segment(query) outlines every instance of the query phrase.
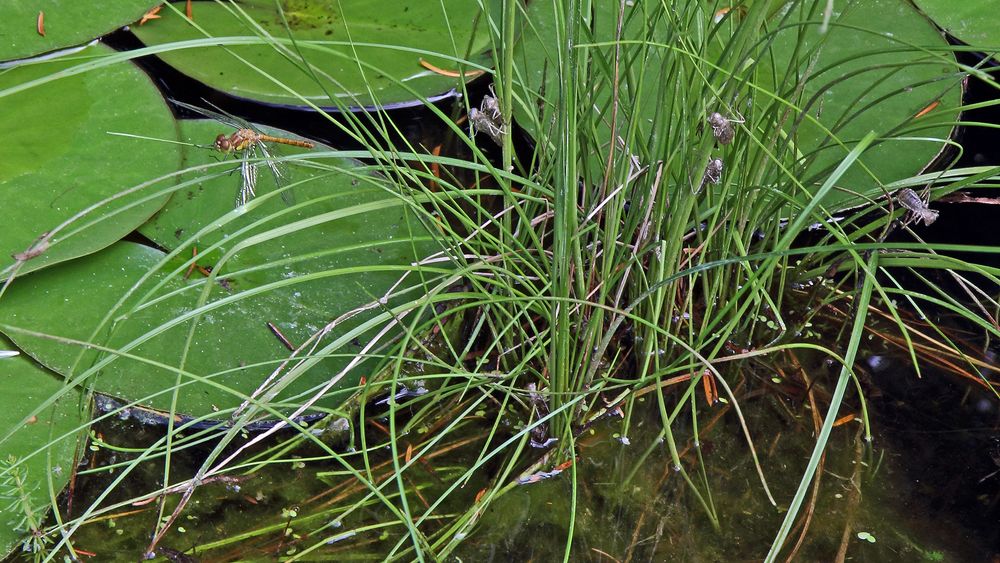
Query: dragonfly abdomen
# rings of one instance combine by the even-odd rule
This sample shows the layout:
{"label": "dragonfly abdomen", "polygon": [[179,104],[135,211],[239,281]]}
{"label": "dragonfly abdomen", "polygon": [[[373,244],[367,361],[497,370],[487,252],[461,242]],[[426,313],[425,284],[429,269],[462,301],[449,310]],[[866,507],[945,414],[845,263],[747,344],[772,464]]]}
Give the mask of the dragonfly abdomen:
{"label": "dragonfly abdomen", "polygon": [[250,129],[239,129],[228,137],[223,134],[217,135],[214,145],[217,150],[226,153],[237,151],[243,151],[252,147],[255,143],[266,142],[276,143],[305,148],[314,148],[314,144],[310,142],[258,133]]}
{"label": "dragonfly abdomen", "polygon": [[265,142],[270,142],[311,149],[315,147],[314,143],[300,140],[281,137],[276,137],[264,134],[255,133],[250,131],[256,135],[258,140]]}

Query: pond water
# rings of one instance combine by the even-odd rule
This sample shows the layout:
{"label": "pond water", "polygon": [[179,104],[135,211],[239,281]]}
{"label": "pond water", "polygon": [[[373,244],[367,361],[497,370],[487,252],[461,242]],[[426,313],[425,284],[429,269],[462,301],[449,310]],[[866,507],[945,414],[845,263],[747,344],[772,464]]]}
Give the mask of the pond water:
{"label": "pond water", "polygon": [[[770,505],[736,418],[726,404],[701,408],[699,447],[691,440],[680,441],[681,459],[700,494],[711,497],[719,529],[673,466],[648,395],[636,407],[626,445],[620,418],[609,417],[578,436],[576,466],[548,478],[528,466],[544,456],[543,450],[527,451],[518,465],[525,473],[507,477],[514,484],[477,517],[474,530],[446,559],[456,561],[559,561],[570,535],[568,515],[575,509],[571,542],[575,561],[759,561],[781,522],[783,511]],[[1000,476],[1000,450],[995,433],[996,403],[987,393],[942,372],[926,371],[919,380],[902,358],[884,355],[869,357],[871,381],[866,382],[875,440],[865,448],[860,423],[856,420],[835,428],[817,485],[807,504],[808,529],[796,560],[832,561],[839,552],[859,561],[985,561],[997,552]],[[283,456],[287,461],[264,467],[234,482],[208,483],[199,488],[173,529],[160,543],[160,548],[192,553],[201,561],[284,559],[310,549],[302,560],[380,560],[410,541],[404,528],[380,525],[396,519],[378,500],[360,501],[369,491],[337,461],[310,459],[321,452],[307,447]],[[800,380],[772,384],[759,373],[733,377],[771,491],[783,506],[794,492],[814,440],[813,413]],[[405,474],[414,512],[420,513],[475,464],[497,411],[450,435]],[[153,503],[123,509],[76,532],[75,546],[98,554],[141,554],[159,514]],[[86,467],[123,463],[162,436],[162,427],[112,418],[95,430],[121,449],[100,448],[87,455]],[[469,507],[504,465],[497,460],[474,469],[464,486],[450,493],[421,530],[431,535]],[[142,495],[162,476],[162,463],[145,463],[106,502]],[[75,506],[87,506],[117,475],[78,478],[73,497]],[[172,465],[176,480],[192,474],[207,452],[202,446],[176,451]],[[824,384],[837,375],[818,360],[808,370],[817,381],[814,400],[822,402]],[[391,453],[383,450],[369,457],[373,476],[389,477]],[[372,415],[366,429],[370,444],[384,440],[385,415]],[[689,435],[690,425],[678,420],[675,435]],[[795,527],[789,543],[797,542],[802,528]],[[342,516],[343,507],[356,503],[357,509]],[[168,515],[179,495],[167,501]],[[518,426],[509,414],[509,433]],[[843,410],[856,412],[857,404],[847,404]]]}

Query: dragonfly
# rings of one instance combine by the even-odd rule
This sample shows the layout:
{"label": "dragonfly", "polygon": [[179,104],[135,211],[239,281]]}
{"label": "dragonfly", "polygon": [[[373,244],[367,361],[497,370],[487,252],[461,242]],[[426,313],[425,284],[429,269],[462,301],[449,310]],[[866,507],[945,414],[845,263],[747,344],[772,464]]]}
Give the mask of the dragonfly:
{"label": "dragonfly", "polygon": [[[262,132],[246,121],[233,115],[196,106],[176,100],[171,100],[176,105],[237,129],[229,135],[219,134],[210,147],[228,156],[232,156],[240,160],[241,186],[235,201],[235,208],[243,207],[255,197],[258,178],[258,163],[253,162],[259,158],[264,161],[274,177],[276,185],[280,186],[284,175],[267,144],[273,143],[310,149],[316,144],[306,141],[269,135]],[[283,200],[290,205],[295,202],[290,191],[286,189],[281,192]]]}

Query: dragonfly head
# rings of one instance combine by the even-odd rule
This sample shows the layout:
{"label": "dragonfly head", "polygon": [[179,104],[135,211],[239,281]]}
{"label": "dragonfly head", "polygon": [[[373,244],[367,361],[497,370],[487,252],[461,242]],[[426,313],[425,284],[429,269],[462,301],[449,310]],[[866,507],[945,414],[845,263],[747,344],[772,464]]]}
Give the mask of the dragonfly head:
{"label": "dragonfly head", "polygon": [[224,134],[219,134],[216,138],[214,143],[214,147],[221,152],[227,153],[232,151],[234,147],[232,143],[228,137]]}

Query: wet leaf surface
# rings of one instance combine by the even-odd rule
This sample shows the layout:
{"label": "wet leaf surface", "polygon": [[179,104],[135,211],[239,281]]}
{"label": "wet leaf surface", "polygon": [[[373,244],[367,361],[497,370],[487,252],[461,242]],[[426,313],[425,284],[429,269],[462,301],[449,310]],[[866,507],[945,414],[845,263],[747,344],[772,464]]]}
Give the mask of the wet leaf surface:
{"label": "wet leaf surface", "polygon": [[[146,45],[161,45],[210,37],[246,39],[223,49],[214,44],[165,52],[159,56],[179,71],[227,94],[271,103],[302,105],[302,98],[321,106],[361,106],[401,104],[447,92],[461,84],[461,78],[438,74],[419,64],[422,59],[443,70],[459,70],[457,59],[489,64],[480,53],[487,48],[485,25],[477,19],[480,4],[471,0],[446,0],[440,3],[411,0],[393,3],[390,9],[373,9],[372,2],[361,0],[285,2],[283,18],[270,0],[251,0],[234,7],[215,3],[197,3],[194,8],[194,22],[204,33],[172,10],[164,9],[160,19],[133,30]],[[289,32],[297,43],[288,42]],[[462,64],[466,72],[474,69]]]}
{"label": "wet leaf surface", "polygon": [[987,0],[967,0],[960,2],[945,0],[914,0],[915,4],[940,27],[959,40],[974,47],[980,48],[989,53],[996,53],[1000,48],[1000,29],[997,25],[996,14],[997,3]]}
{"label": "wet leaf surface", "polygon": [[[63,379],[38,365],[25,355],[0,360],[4,393],[0,397],[0,428],[4,428],[0,446],[0,492],[5,497],[0,509],[0,549],[4,554],[20,547],[20,541],[29,534],[31,518],[40,525],[48,512],[51,492],[58,494],[73,475],[78,428],[89,418],[89,408],[81,404],[81,395],[78,389],[66,389]],[[0,337],[0,348],[9,350],[14,347],[7,339]],[[54,398],[51,406],[43,404]],[[20,487],[13,485],[18,481],[22,482]]]}
{"label": "wet leaf surface", "polygon": [[[950,54],[942,54],[948,43],[926,18],[904,0],[875,0],[855,3],[835,14],[828,34],[819,33],[820,13],[773,14],[770,25],[777,29],[772,46],[753,60],[739,61],[741,69],[716,73],[712,88],[721,89],[726,72],[738,74],[757,65],[756,80],[762,88],[751,99],[729,100],[706,99],[706,120],[690,128],[693,143],[699,130],[704,131],[710,112],[723,111],[734,121],[742,118],[721,108],[732,107],[753,123],[754,113],[775,102],[767,90],[789,100],[803,76],[802,96],[806,117],[793,108],[783,126],[786,133],[777,139],[759,138],[760,143],[794,151],[802,169],[792,172],[803,181],[806,191],[793,189],[786,178],[768,178],[765,182],[781,186],[796,201],[805,201],[868,130],[893,139],[878,143],[860,158],[871,174],[856,164],[842,179],[839,187],[822,202],[830,210],[852,207],[883,193],[879,186],[917,174],[939,154],[952,131],[962,94],[962,79]],[[533,102],[515,109],[515,117],[538,138],[550,138],[551,118],[558,92],[556,29],[552,10],[541,2],[529,5],[529,26],[514,54],[524,98]],[[675,122],[677,118],[663,115],[671,109],[655,101],[673,98],[672,85],[651,75],[643,76],[634,71],[620,77],[622,96],[619,111],[620,128],[634,120],[638,139],[652,139],[653,145],[664,132],[653,124]],[[607,4],[593,10],[594,36],[578,38],[588,49],[602,51],[597,60],[614,60],[613,44],[618,13],[616,6]],[[589,88],[594,101],[595,126],[602,139],[610,136],[612,70],[597,66]],[[622,61],[640,68],[667,68],[667,43],[650,43],[637,47],[624,43]],[[622,39],[644,37],[647,23],[667,30],[668,22],[649,22],[641,4],[626,8]],[[738,161],[740,155],[720,146],[717,152],[727,167],[721,179],[753,164]],[[711,32],[726,37],[740,26],[740,14],[734,11]],[[725,38],[700,56],[724,68],[730,64],[722,53]],[[584,163],[592,177],[599,177],[608,153],[591,156]],[[736,129],[737,137],[748,134],[741,128]]]}
{"label": "wet leaf surface", "polygon": [[[171,258],[161,250],[123,241],[98,254],[16,280],[8,292],[0,321],[19,346],[45,365],[64,375],[81,373],[97,360],[94,352],[81,353],[80,347],[15,332],[17,327],[108,346],[143,358],[117,358],[93,376],[97,390],[166,411],[172,402],[171,391],[180,381],[178,412],[199,416],[238,405],[291,353],[267,325],[271,322],[290,343],[297,346],[337,317],[382,298],[417,258],[435,251],[426,232],[392,186],[352,160],[314,158],[309,168],[290,166],[286,178],[294,186],[296,206],[287,206],[273,189],[273,180],[262,170],[258,196],[246,210],[233,210],[233,199],[240,182],[239,174],[230,174],[234,161],[214,161],[212,151],[193,148],[187,163],[214,166],[212,175],[192,171],[193,179],[141,232],[166,250],[178,250]],[[289,398],[326,383],[354,357],[368,337],[359,333],[344,337],[326,359],[296,379],[280,397]],[[368,311],[342,320],[321,342],[324,347],[375,314],[383,314],[386,306],[375,304]],[[184,124],[185,137],[210,139],[220,132],[217,122],[197,121]],[[333,388],[350,391],[364,373],[355,369]],[[197,323],[190,346],[185,345],[192,321]],[[198,248],[196,268],[182,263],[193,255]],[[323,405],[337,404],[338,397],[327,398]],[[67,311],[72,311],[73,323],[66,323]]]}
{"label": "wet leaf surface", "polygon": [[[5,136],[5,155],[0,161],[0,198],[4,203],[4,229],[0,230],[0,269],[13,264],[12,254],[23,252],[44,232],[50,231],[87,208],[141,184],[176,171],[180,161],[180,150],[176,145],[115,135],[111,132],[146,136],[171,141],[176,139],[175,119],[148,77],[130,63],[120,63],[57,79],[6,96],[4,91],[49,76],[94,57],[111,55],[112,50],[97,44],[74,56],[10,70],[0,76],[0,98],[6,110],[0,114],[0,124]],[[110,201],[77,219],[53,237],[50,249],[23,264],[20,274],[93,252],[117,241],[143,223],[165,203],[169,195],[156,195],[156,191],[170,187],[171,179]]]}
{"label": "wet leaf surface", "polygon": [[62,0],[40,0],[31,2],[13,1],[0,3],[0,20],[3,24],[3,40],[0,44],[0,61],[24,58],[84,43],[137,20],[148,10],[160,3],[152,0],[117,0],[93,2],[78,2]]}
{"label": "wet leaf surface", "polygon": [[[883,194],[880,186],[920,173],[946,146],[961,106],[963,75],[958,72],[953,56],[939,54],[948,44],[930,22],[907,2],[899,0],[877,0],[849,5],[841,11],[835,10],[829,33],[823,36],[816,24],[805,27],[799,57],[794,63],[789,57],[798,38],[796,29],[779,31],[772,51],[774,69],[792,68],[809,77],[804,86],[806,118],[791,120],[785,129],[793,134],[805,168],[801,175],[806,186],[818,186],[862,137],[871,130],[886,139],[867,151],[852,168],[839,180],[840,188],[823,201],[834,208],[857,206]],[[798,19],[806,20],[810,14],[800,14]]]}

